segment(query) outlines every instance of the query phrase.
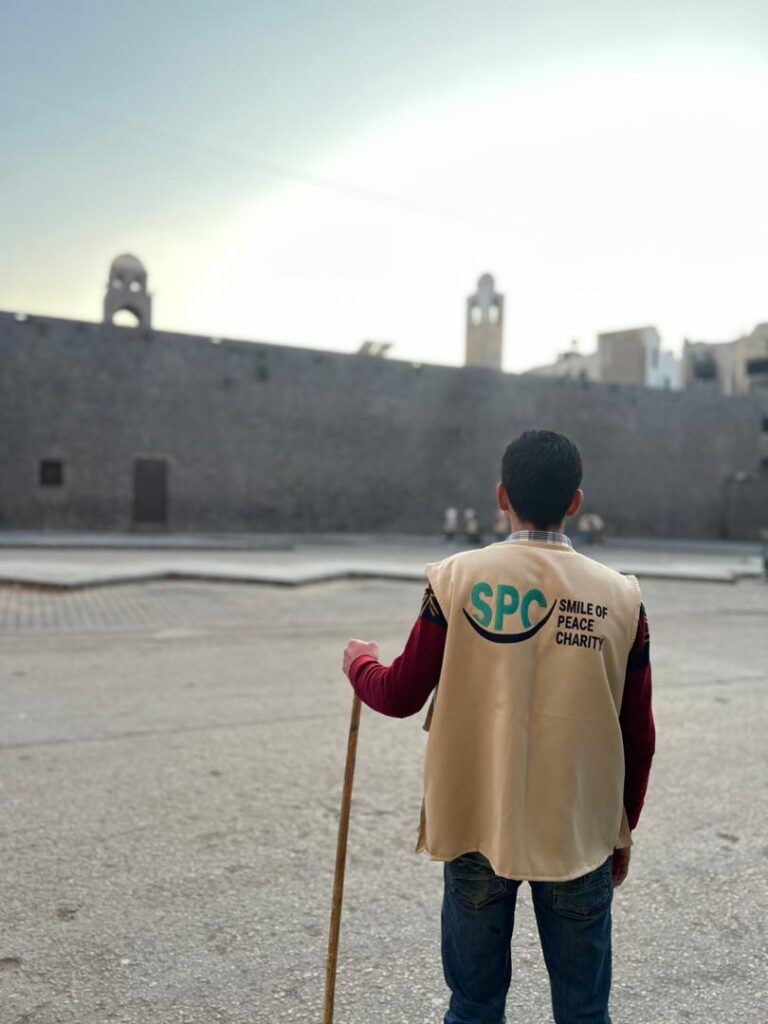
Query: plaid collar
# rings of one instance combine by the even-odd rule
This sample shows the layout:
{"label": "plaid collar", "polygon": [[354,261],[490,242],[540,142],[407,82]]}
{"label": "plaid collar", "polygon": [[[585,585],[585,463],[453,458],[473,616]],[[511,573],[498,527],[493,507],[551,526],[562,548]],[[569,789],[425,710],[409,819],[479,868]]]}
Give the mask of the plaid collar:
{"label": "plaid collar", "polygon": [[536,530],[513,531],[506,539],[507,542],[530,541],[562,545],[572,548],[573,546],[569,537],[564,533]]}

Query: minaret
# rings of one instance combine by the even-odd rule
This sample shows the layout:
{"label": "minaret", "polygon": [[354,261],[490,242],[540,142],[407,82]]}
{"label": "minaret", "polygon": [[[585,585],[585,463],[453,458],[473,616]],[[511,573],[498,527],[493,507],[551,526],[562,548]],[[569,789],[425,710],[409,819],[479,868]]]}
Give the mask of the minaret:
{"label": "minaret", "polygon": [[502,369],[503,331],[503,312],[504,296],[496,292],[493,276],[487,273],[479,278],[477,292],[467,299],[466,342],[465,366],[479,366],[498,370]]}
{"label": "minaret", "polygon": [[123,254],[114,259],[111,265],[104,303],[104,323],[112,323],[116,313],[126,309],[136,317],[138,327],[149,329],[151,325],[151,297],[147,290],[147,273],[142,263],[135,257],[129,254]]}

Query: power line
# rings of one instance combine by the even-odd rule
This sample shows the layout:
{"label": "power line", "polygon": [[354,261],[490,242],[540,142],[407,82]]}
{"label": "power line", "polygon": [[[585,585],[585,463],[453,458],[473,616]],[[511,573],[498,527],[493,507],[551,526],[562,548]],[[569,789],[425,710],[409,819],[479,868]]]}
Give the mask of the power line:
{"label": "power line", "polygon": [[[511,225],[392,193],[342,181],[279,163],[263,157],[253,157],[227,149],[167,128],[136,121],[90,103],[76,103],[69,99],[63,101],[61,96],[27,89],[25,93],[36,102],[78,112],[78,105],[107,126],[117,126],[138,135],[152,138],[166,144],[224,162],[252,168],[262,173],[335,192],[346,197],[430,216],[440,217],[499,231],[512,231]],[[15,82],[12,91],[18,95],[18,86]]]}

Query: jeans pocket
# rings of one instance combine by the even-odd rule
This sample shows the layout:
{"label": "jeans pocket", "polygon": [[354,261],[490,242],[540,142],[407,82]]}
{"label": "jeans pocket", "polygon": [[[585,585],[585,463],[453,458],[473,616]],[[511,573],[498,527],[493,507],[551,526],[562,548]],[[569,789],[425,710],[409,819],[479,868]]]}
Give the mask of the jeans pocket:
{"label": "jeans pocket", "polygon": [[496,875],[487,859],[477,851],[465,855],[445,864],[446,881],[451,894],[455,899],[473,908],[478,909],[491,903],[506,893],[506,881]]}
{"label": "jeans pocket", "polygon": [[588,919],[602,914],[610,906],[612,899],[612,860],[609,856],[607,861],[596,869],[578,878],[569,881],[553,883],[553,908],[555,912],[564,917],[575,919]]}

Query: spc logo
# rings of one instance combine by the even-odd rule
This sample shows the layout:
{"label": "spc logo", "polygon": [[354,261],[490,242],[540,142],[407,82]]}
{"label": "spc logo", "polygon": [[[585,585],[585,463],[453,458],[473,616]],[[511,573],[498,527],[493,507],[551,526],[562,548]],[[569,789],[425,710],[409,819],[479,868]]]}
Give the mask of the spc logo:
{"label": "spc logo", "polygon": [[[521,599],[516,587],[506,584],[499,584],[496,590],[487,582],[477,582],[471,592],[471,602],[474,610],[471,615],[463,608],[463,614],[472,628],[484,639],[497,643],[516,643],[530,639],[546,624],[555,609],[556,601],[549,607],[545,595],[537,588],[529,589]],[[524,630],[520,632],[503,632],[506,617],[517,614],[518,608]],[[536,624],[531,624],[531,606],[549,610]],[[494,632],[484,628],[490,626],[493,620]]]}

